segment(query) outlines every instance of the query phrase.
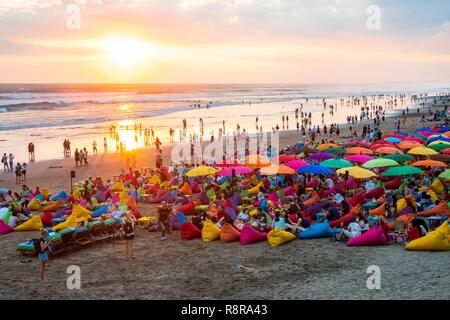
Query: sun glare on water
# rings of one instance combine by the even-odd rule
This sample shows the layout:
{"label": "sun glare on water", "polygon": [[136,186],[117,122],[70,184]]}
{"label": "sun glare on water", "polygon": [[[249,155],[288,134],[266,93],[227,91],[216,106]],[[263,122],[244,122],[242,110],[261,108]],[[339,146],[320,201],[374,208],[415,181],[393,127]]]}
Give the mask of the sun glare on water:
{"label": "sun glare on water", "polygon": [[102,40],[100,46],[109,60],[118,66],[125,68],[134,66],[151,58],[156,54],[156,46],[150,43],[131,38],[121,37],[109,37]]}

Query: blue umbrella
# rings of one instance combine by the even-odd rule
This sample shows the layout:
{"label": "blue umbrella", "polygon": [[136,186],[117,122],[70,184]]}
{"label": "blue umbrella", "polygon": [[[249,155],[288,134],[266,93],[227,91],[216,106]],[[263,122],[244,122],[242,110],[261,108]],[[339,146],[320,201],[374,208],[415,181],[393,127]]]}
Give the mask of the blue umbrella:
{"label": "blue umbrella", "polygon": [[393,137],[388,137],[383,140],[385,140],[389,141],[393,143],[397,143],[402,141],[403,140]]}
{"label": "blue umbrella", "polygon": [[444,136],[436,136],[438,137],[433,137],[427,140],[427,143],[429,143],[439,140],[450,142],[450,139],[448,137]]}
{"label": "blue umbrella", "polygon": [[324,166],[320,165],[307,165],[302,167],[297,170],[298,173],[315,174],[334,174],[334,171]]}
{"label": "blue umbrella", "polygon": [[450,131],[450,127],[441,127],[439,130],[439,132],[444,133],[448,131]]}
{"label": "blue umbrella", "polygon": [[402,135],[406,137],[408,136],[408,133],[403,132],[399,131],[398,131],[394,133],[397,134]]}
{"label": "blue umbrella", "polygon": [[421,128],[416,130],[415,129],[415,133],[422,131],[426,131],[431,133],[435,133],[434,132],[432,129],[424,127]]}

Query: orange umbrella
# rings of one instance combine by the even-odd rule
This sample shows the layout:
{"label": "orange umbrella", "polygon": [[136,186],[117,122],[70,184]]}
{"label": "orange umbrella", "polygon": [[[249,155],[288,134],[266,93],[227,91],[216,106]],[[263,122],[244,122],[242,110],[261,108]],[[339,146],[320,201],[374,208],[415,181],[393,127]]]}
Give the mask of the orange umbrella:
{"label": "orange umbrella", "polygon": [[395,147],[395,145],[393,144],[375,144],[371,146],[370,149],[374,151],[380,148],[387,147]]}
{"label": "orange umbrella", "polygon": [[444,133],[442,134],[450,138],[450,131],[448,131]]}
{"label": "orange umbrella", "polygon": [[404,153],[400,150],[396,148],[392,147],[381,147],[383,148],[379,148],[374,152],[378,153],[387,154],[392,154],[399,153],[403,154]]}
{"label": "orange umbrella", "polygon": [[330,148],[339,148],[339,145],[334,143],[325,143],[323,144],[322,144],[316,147],[317,150],[324,150]]}
{"label": "orange umbrella", "polygon": [[414,141],[410,141],[406,140],[407,141],[403,141],[396,145],[400,148],[403,149],[410,149],[418,147],[424,147],[424,145],[418,142]]}
{"label": "orange umbrella", "polygon": [[373,151],[367,148],[361,147],[355,147],[351,148],[348,148],[345,153],[348,154],[363,154],[370,155],[374,153]]}
{"label": "orange umbrella", "polygon": [[420,167],[449,167],[444,162],[433,160],[428,159],[426,160],[414,162],[411,166]]}
{"label": "orange umbrella", "polygon": [[266,157],[258,155],[249,155],[242,159],[241,158],[241,163],[242,163],[246,166],[252,169],[259,169],[270,165],[271,161]]}
{"label": "orange umbrella", "polygon": [[297,172],[291,168],[284,165],[271,165],[269,166],[263,167],[260,171],[261,175],[275,175],[290,174],[294,174]]}

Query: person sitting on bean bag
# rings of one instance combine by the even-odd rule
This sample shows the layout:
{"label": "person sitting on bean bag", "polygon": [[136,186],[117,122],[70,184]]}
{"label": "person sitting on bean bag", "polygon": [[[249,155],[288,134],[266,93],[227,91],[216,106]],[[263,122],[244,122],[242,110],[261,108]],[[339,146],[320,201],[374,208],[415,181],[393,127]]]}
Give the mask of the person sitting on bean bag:
{"label": "person sitting on bean bag", "polygon": [[249,221],[250,217],[248,210],[243,210],[245,211],[240,212],[233,224],[240,232],[246,223]]}
{"label": "person sitting on bean bag", "polygon": [[364,216],[362,214],[358,214],[358,215],[355,220],[352,219],[347,228],[345,228],[343,222],[341,225],[341,232],[337,237],[338,241],[340,241],[346,237],[350,239],[354,238],[361,235],[362,234],[362,230],[368,230],[368,223]]}
{"label": "person sitting on bean bag", "polygon": [[280,213],[281,212],[277,211],[275,213],[275,217],[272,222],[272,229],[278,228],[284,231],[286,228],[285,212],[284,211]]}

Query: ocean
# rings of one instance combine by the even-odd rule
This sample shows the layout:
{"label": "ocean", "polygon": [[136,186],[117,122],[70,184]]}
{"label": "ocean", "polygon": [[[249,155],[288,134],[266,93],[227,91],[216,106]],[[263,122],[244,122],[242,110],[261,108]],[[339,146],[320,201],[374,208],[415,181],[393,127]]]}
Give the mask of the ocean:
{"label": "ocean", "polygon": [[[370,101],[380,105],[400,94],[407,95],[394,109],[404,108],[410,104],[410,98],[412,94],[449,92],[449,84],[386,83],[382,84],[347,85],[287,84],[170,84],[149,85],[141,84],[126,85],[116,84],[112,85],[34,84],[0,84],[0,153],[14,153],[17,161],[25,161],[27,157],[27,146],[29,142],[35,143],[37,160],[49,159],[62,157],[62,143],[64,139],[71,139],[73,147],[85,147],[91,150],[91,144],[95,139],[102,150],[103,137],[107,138],[111,150],[115,149],[115,142],[109,138],[109,127],[115,124],[121,131],[138,123],[144,128],[152,128],[164,143],[169,139],[169,128],[175,129],[177,138],[184,118],[187,122],[189,132],[199,131],[199,119],[203,118],[205,137],[217,133],[225,121],[227,132],[235,130],[237,125],[250,132],[256,131],[255,118],[259,118],[259,124],[266,131],[277,125],[281,126],[281,116],[289,117],[289,129],[295,129],[294,110],[303,104],[303,112],[312,113],[313,124],[322,124],[321,116],[325,111],[324,123],[344,123],[348,115],[360,116],[360,106],[349,104],[351,97],[365,96],[370,97]],[[329,114],[328,109],[324,110],[323,102],[335,106],[334,115]],[[123,132],[123,138],[128,141],[133,140],[134,132]],[[136,148],[144,146],[140,138],[132,147]]]}

